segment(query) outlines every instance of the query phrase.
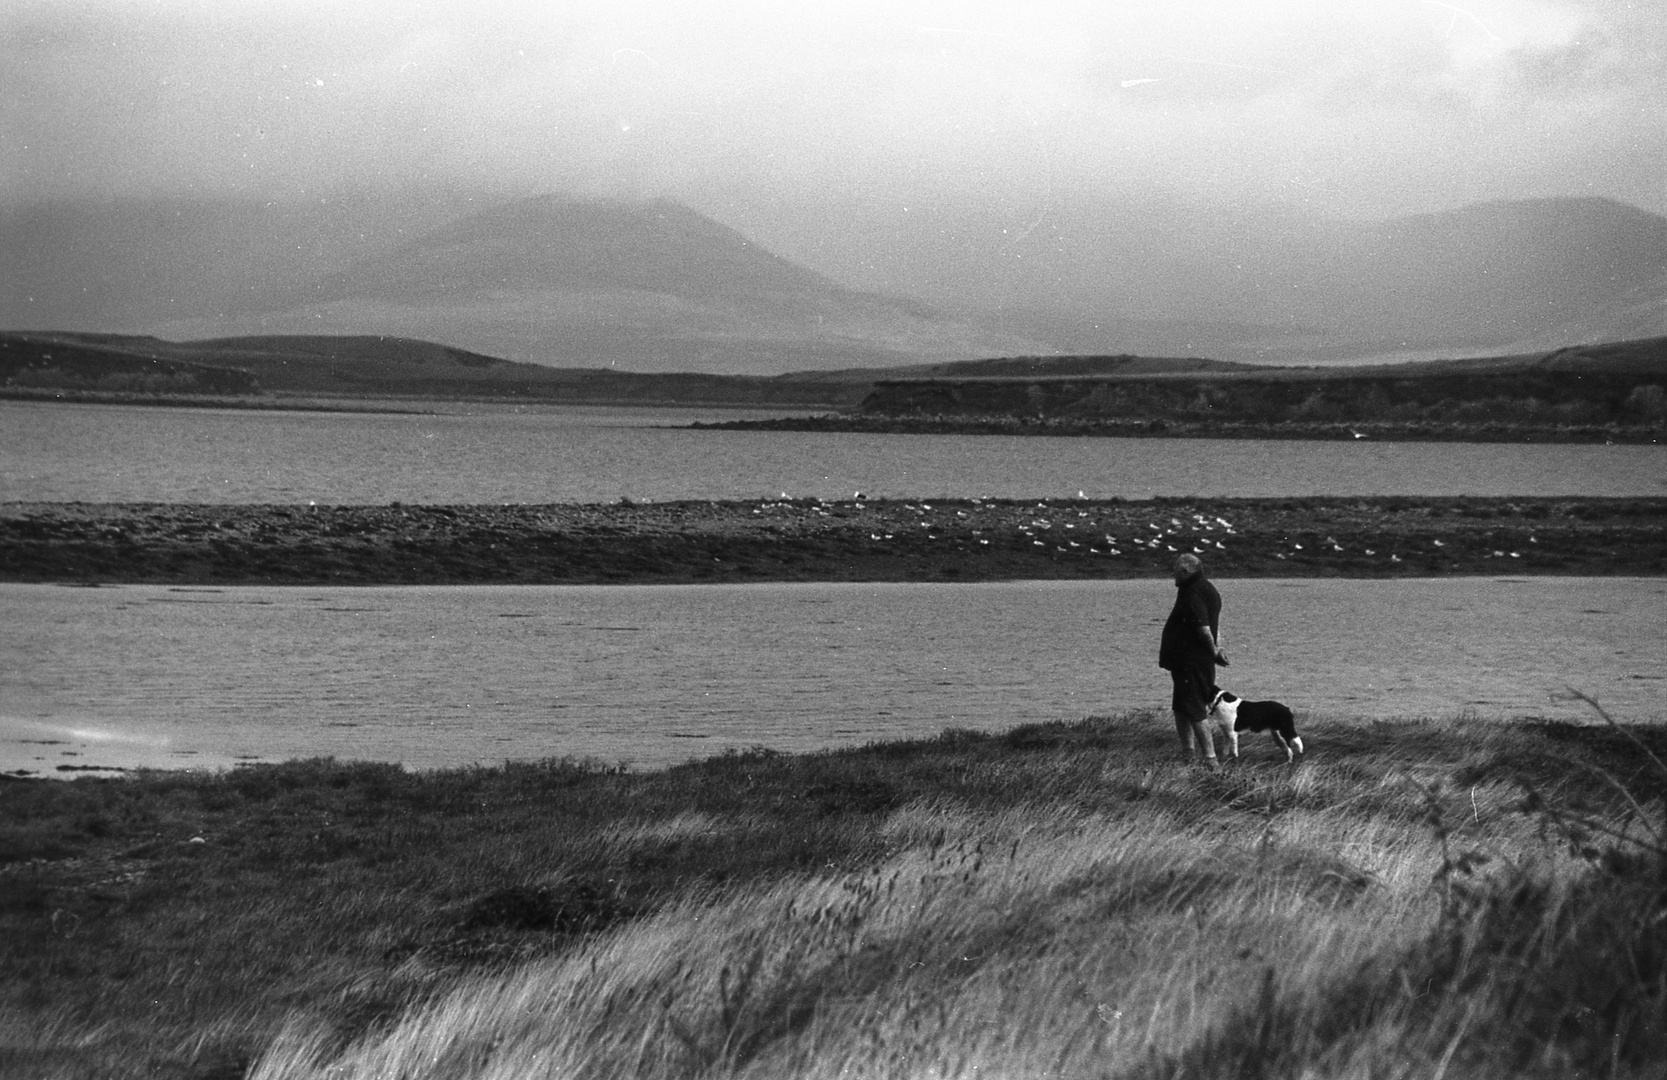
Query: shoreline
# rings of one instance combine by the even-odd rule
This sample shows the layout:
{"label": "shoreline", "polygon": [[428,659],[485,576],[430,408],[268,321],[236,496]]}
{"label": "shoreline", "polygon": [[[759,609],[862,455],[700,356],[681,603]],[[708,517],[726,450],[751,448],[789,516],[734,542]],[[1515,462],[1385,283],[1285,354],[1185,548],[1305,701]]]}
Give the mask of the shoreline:
{"label": "shoreline", "polygon": [[1087,438],[1353,441],[1363,439],[1390,442],[1441,442],[1658,445],[1664,440],[1660,425],[1579,424],[1569,425],[1501,422],[1389,421],[1291,421],[1263,422],[1215,419],[1131,418],[1079,418],[1071,416],[831,414],[815,416],[692,423],[692,429],[791,432]]}
{"label": "shoreline", "polygon": [[686,584],[690,583],[1071,580],[1165,576],[1177,553],[1197,551],[1214,577],[1236,577],[1667,576],[1667,498],[1386,497],[1119,500],[764,500],[594,504],[317,506],[295,505],[0,503],[0,581],[81,584]]}

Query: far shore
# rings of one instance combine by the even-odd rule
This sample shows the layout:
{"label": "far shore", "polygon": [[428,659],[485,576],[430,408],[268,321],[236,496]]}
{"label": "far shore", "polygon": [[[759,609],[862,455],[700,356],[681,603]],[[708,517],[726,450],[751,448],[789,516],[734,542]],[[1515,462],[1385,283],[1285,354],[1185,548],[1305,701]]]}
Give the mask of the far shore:
{"label": "far shore", "polygon": [[0,582],[217,584],[595,584],[1082,579],[1163,576],[1179,552],[1197,552],[1219,577],[1420,577],[1466,575],[1667,576],[1667,498],[1490,498],[1394,496],[1251,499],[845,500],[799,499],[606,504],[313,506],[293,505],[0,503]]}
{"label": "far shore", "polygon": [[692,423],[698,429],[886,434],[1037,436],[1105,438],[1153,438],[1341,441],[1539,443],[1658,445],[1665,438],[1660,424],[1564,424],[1499,421],[1269,421],[1157,418],[993,415],[937,415],[854,413]]}

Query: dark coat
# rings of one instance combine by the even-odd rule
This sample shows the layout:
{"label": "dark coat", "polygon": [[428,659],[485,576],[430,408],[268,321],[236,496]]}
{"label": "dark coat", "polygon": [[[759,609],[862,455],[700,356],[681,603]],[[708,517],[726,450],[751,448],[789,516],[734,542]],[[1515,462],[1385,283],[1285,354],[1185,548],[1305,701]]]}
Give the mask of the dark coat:
{"label": "dark coat", "polygon": [[1218,632],[1221,598],[1215,587],[1200,572],[1178,584],[1175,603],[1162,631],[1159,658],[1160,667],[1173,670],[1214,663],[1215,650],[1204,643],[1199,631],[1200,627],[1209,626],[1213,639]]}

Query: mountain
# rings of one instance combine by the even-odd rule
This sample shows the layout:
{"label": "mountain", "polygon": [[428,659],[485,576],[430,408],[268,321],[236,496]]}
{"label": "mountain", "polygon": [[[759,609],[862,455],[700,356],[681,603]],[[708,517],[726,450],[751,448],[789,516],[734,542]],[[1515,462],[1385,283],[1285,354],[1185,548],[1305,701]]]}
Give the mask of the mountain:
{"label": "mountain", "polygon": [[1667,334],[1667,218],[1603,198],[1554,198],[1497,202],[1379,221],[1327,220],[1289,207],[1192,205],[1150,194],[1053,192],[1040,212],[1023,223],[994,220],[980,207],[914,207],[906,214],[877,201],[813,207],[743,207],[737,218],[773,248],[853,285],[907,293],[1067,352],[1196,355],[1266,363],[1361,362],[1531,350]]}
{"label": "mountain", "polygon": [[[371,237],[325,247],[317,260],[322,272],[308,280],[285,265],[244,276],[246,284],[199,288],[192,303],[167,294],[107,308],[93,329],[138,331],[176,340],[269,335],[379,335],[427,340],[505,358],[561,367],[760,374],[830,367],[878,367],[1034,351],[1036,343],[946,316],[919,302],[850,290],[774,254],[717,222],[670,201],[624,202],[543,197],[495,203],[401,236],[379,220]],[[313,215],[306,235],[332,236],[332,215]],[[239,219],[240,238],[254,231]],[[138,312],[151,300],[149,320]],[[185,274],[189,284],[206,275]],[[161,247],[172,258],[179,247]]]}
{"label": "mountain", "polygon": [[831,203],[793,225],[754,215],[745,233],[676,202],[493,198],[453,193],[288,202],[185,200],[14,208],[0,213],[0,248],[11,256],[0,290],[0,327],[150,334],[176,340],[258,335],[376,335],[433,341],[473,352],[558,367],[760,374],[852,368],[908,368],[995,357],[1141,354],[1263,363],[1332,364],[1546,351],[1570,345],[1667,335],[1667,219],[1607,199],[1523,199],[1374,222],[1326,221],[1288,210],[1202,209],[1151,198],[1055,194],[1044,213],[1017,230],[965,215],[909,213]]}

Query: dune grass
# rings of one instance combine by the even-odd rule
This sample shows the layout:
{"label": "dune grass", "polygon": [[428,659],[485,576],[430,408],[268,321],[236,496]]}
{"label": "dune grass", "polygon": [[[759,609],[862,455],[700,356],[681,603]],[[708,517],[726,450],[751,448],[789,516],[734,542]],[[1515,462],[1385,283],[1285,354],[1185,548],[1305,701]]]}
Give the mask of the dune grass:
{"label": "dune grass", "polygon": [[1245,759],[1214,772],[1174,761],[1167,718],[1135,714],[811,755],[737,754],[641,776],[571,761],[410,775],[392,767],[313,761],[234,772],[0,784],[0,1075],[44,1078],[142,1075],[276,1080],[555,1077],[1381,1077],[1654,1076],[1667,1055],[1667,776],[1662,732],[1530,723],[1308,721],[1309,759],[1293,768],[1263,739],[1247,743]]}

